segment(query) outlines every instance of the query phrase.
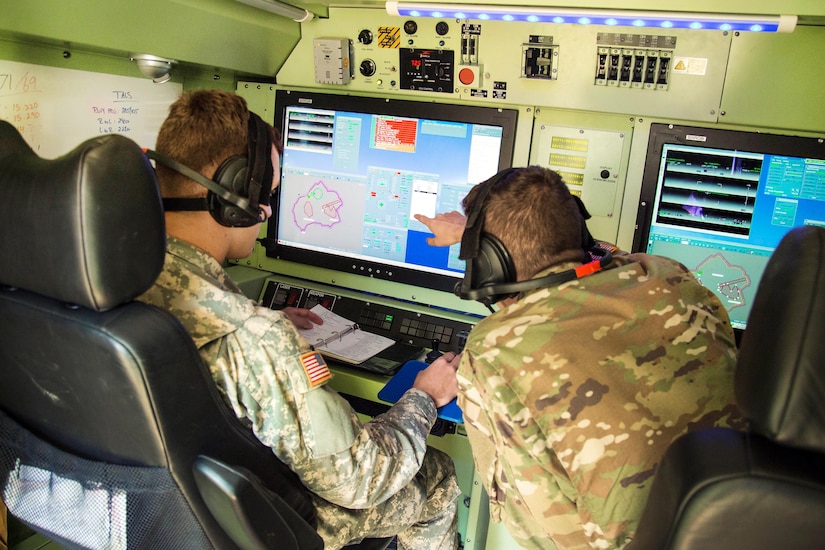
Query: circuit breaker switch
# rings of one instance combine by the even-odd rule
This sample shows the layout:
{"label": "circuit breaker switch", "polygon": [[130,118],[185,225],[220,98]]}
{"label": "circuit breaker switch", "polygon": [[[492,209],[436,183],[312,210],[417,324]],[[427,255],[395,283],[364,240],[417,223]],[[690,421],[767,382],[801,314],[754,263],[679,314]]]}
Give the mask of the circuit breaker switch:
{"label": "circuit breaker switch", "polygon": [[652,90],[667,90],[670,84],[671,66],[676,44],[676,36],[605,33],[597,33],[595,85]]}
{"label": "circuit breaker switch", "polygon": [[461,32],[461,59],[462,63],[473,65],[478,63],[478,51],[481,32],[481,25],[463,24]]}
{"label": "circuit breaker switch", "polygon": [[522,77],[527,78],[532,78],[556,80],[558,77],[558,61],[559,49],[558,45],[553,45],[553,36],[545,36],[531,35],[528,42],[522,45]]}
{"label": "circuit breaker switch", "polygon": [[656,88],[662,90],[667,89],[669,82],[669,75],[671,58],[668,52],[662,52],[662,54],[659,58],[659,65],[656,80]]}

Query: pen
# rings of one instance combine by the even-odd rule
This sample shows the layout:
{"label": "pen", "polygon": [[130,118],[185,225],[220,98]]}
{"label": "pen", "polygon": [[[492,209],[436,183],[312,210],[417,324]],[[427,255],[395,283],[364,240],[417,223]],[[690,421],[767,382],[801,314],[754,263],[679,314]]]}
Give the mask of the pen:
{"label": "pen", "polygon": [[318,339],[316,344],[312,348],[313,350],[319,347],[325,346],[332,342],[336,340],[340,341],[342,337],[360,328],[358,324],[354,323],[341,331],[334,331],[330,337],[323,339]]}

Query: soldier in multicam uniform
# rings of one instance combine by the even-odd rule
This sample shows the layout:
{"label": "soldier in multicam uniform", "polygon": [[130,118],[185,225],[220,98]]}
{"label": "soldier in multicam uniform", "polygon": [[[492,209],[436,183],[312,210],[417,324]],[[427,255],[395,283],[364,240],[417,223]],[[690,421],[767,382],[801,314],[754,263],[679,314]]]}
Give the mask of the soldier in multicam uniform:
{"label": "soldier in multicam uniform", "polygon": [[[448,353],[425,370],[412,387],[388,412],[363,425],[347,402],[327,386],[330,373],[321,356],[313,353],[295,325],[306,327],[321,319],[304,309],[273,311],[246,298],[220,265],[227,257],[247,256],[260,230],[254,218],[249,227],[226,227],[204,211],[167,211],[168,248],[164,268],[155,285],[139,299],[172,312],[190,333],[224,397],[239,418],[250,425],[256,436],[295,472],[312,495],[318,514],[318,530],[329,550],[366,537],[386,537],[398,534],[399,547],[409,549],[452,549],[457,547],[456,500],[459,493],[452,461],[446,454],[426,446],[426,437],[436,418],[436,408],[453,399],[457,388],[455,374],[458,358]],[[247,122],[250,116],[245,100],[233,94],[212,90],[184,94],[171,108],[157,139],[158,152],[211,176],[225,158],[247,154]],[[206,190],[159,163],[158,176],[164,197],[206,197]],[[279,180],[272,167],[279,165],[280,143],[276,130],[266,124],[273,145],[269,168],[273,191]],[[257,201],[262,220],[270,217],[269,188]]]}
{"label": "soldier in multicam uniform", "polygon": [[[561,284],[528,290],[499,302],[500,309],[476,325],[470,334],[459,365],[459,397],[476,465],[490,498],[492,519],[504,522],[516,541],[526,548],[559,549],[621,548],[633,538],[657,465],[673,439],[688,431],[719,425],[744,428],[732,391],[736,348],[727,313],[716,297],[698,283],[683,265],[662,257],[622,253],[613,249],[614,259],[606,269]],[[519,281],[575,269],[587,258],[582,250],[594,244],[585,227],[581,209],[556,173],[538,166],[514,170],[494,187],[482,205],[475,205],[478,186],[463,201],[466,213],[483,206],[484,231],[499,238],[511,255]],[[419,217],[435,232],[431,245],[455,242],[463,217],[455,212],[433,218]]]}

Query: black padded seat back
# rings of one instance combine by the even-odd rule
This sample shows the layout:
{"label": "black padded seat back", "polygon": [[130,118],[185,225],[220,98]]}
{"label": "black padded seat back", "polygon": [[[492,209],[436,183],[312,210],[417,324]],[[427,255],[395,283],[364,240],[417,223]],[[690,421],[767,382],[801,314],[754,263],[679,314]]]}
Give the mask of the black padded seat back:
{"label": "black padded seat back", "polygon": [[825,453],[825,227],[805,226],[790,232],[775,251],[762,278],[743,339],[737,367],[736,382],[737,399],[752,430],[780,443]]}
{"label": "black padded seat back", "polygon": [[43,159],[33,152],[13,126],[0,120],[0,188],[4,205],[0,219],[0,283],[25,289],[62,301],[76,304],[99,311],[104,311],[135,297],[147,289],[156,278],[163,265],[165,246],[165,230],[161,201],[152,167],[138,145],[121,135],[113,134],[87,140],[66,155],[53,160]]}
{"label": "black padded seat back", "polygon": [[4,198],[0,207],[0,264],[2,343],[0,347],[0,401],[4,410],[54,443],[71,442],[76,452],[104,460],[161,465],[165,463],[165,450],[151,418],[156,414],[143,381],[145,367],[161,349],[185,354],[179,362],[192,361],[191,349],[180,341],[180,331],[164,313],[131,300],[149,288],[163,267],[166,237],[161,201],[153,169],[139,147],[130,139],[115,134],[89,139],[58,159],[43,159],[33,152],[13,126],[0,120],[0,191]]}
{"label": "black padded seat back", "polygon": [[[0,289],[0,410],[29,435],[17,445],[0,444],[0,487],[7,472],[16,471],[14,460],[55,474],[63,482],[74,479],[80,486],[97,485],[125,496],[131,521],[124,527],[130,540],[162,548],[199,547],[234,548],[235,544],[217,523],[203,501],[193,467],[201,455],[250,472],[298,513],[292,522],[312,525],[315,510],[298,478],[237,421],[218,393],[188,334],[172,315],[137,301],[102,313],[56,302],[21,289]],[[44,533],[68,548],[74,547],[64,533]],[[59,459],[57,464],[25,461],[42,456]],[[14,515],[21,513],[13,501],[6,501]],[[52,346],[37,341],[48,333]],[[29,522],[33,528],[47,525]],[[182,536],[189,542],[179,547]],[[90,511],[80,507],[84,517]]]}
{"label": "black padded seat back", "polygon": [[[141,303],[133,303],[102,313],[52,300],[24,290],[4,288],[0,292],[0,309],[3,345],[0,349],[0,407],[38,435],[80,456],[122,464],[139,464],[163,467],[167,464],[166,448],[159,425],[157,398],[163,399],[163,388],[192,387],[194,382],[186,380],[187,366],[200,359],[180,335],[188,336],[175,321],[163,312]],[[187,405],[179,414],[208,415],[203,405]]]}
{"label": "black padded seat back", "polygon": [[690,433],[676,440],[668,450],[656,474],[654,483],[636,535],[627,550],[744,550],[765,549],[804,550],[821,547],[825,534],[825,455],[802,450],[777,451],[775,443],[757,435],[720,428],[714,428]]}
{"label": "black padded seat back", "polygon": [[[68,548],[264,548],[279,540],[284,548],[320,548],[322,542],[314,530],[315,511],[309,496],[295,475],[237,419],[220,395],[189,334],[171,314],[133,299],[150,287],[161,270],[165,254],[164,218],[155,174],[141,149],[127,138],[113,134],[87,141],[67,155],[55,160],[39,159],[10,125],[0,121],[0,228],[4,237],[0,245],[0,494],[14,516]],[[233,469],[236,490],[223,491],[220,477],[205,482],[197,465],[204,461]]]}
{"label": "black padded seat back", "polygon": [[692,550],[697,549],[750,550],[756,548],[778,548],[796,550],[822,547],[825,540],[825,228],[812,226],[792,229],[781,241],[770,260],[757,291],[739,353],[735,377],[736,397],[749,424],[746,433],[719,427],[685,434],[671,445],[658,467],[636,536],[628,548],[650,550]]}

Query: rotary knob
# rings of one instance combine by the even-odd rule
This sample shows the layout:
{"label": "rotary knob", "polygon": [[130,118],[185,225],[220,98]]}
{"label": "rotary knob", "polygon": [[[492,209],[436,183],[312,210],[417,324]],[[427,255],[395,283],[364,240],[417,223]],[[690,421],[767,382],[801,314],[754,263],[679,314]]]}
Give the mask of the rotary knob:
{"label": "rotary knob", "polygon": [[375,62],[371,59],[365,59],[360,63],[359,70],[362,75],[366,77],[371,77],[376,73],[377,67]]}
{"label": "rotary knob", "polygon": [[362,29],[358,35],[358,40],[361,44],[368,45],[372,43],[373,39],[373,35],[371,31],[367,29]]}

